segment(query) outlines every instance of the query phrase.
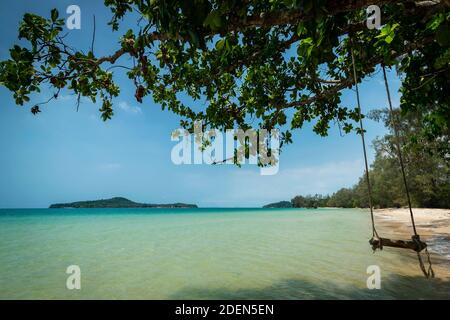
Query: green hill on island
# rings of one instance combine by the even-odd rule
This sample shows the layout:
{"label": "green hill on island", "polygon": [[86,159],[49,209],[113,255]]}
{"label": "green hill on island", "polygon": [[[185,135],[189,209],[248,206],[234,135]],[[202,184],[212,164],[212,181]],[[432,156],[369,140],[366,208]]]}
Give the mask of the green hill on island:
{"label": "green hill on island", "polygon": [[69,203],[63,203],[51,204],[49,208],[197,208],[197,205],[193,204],[176,203],[170,204],[153,204],[137,203],[125,198],[121,197],[115,197],[110,199],[105,199],[90,201],[81,201]]}
{"label": "green hill on island", "polygon": [[271,203],[264,206],[262,207],[265,208],[291,208],[293,207],[291,202],[289,201],[279,201],[281,202]]}

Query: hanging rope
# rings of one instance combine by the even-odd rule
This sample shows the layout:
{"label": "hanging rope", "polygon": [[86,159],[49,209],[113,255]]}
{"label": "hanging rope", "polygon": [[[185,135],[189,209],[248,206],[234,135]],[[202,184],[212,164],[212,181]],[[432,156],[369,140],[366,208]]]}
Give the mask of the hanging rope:
{"label": "hanging rope", "polygon": [[400,165],[408,204],[410,215],[411,220],[414,233],[415,236],[418,236],[413,213],[412,208],[409,189],[407,182],[403,158],[400,145],[400,141],[399,130],[397,124],[398,122],[395,115],[393,110],[390,92],[386,74],[385,66],[382,65],[383,74],[388,101],[391,120],[391,125],[393,129],[395,138],[394,141]]}
{"label": "hanging rope", "polygon": [[386,66],[382,65],[383,75],[388,99],[390,116],[391,120],[391,125],[393,129],[395,138],[394,141],[401,169],[402,176],[409,209],[412,226],[414,234],[412,237],[412,240],[417,243],[418,247],[417,254],[421,270],[427,278],[434,278],[434,273],[429,253],[426,247],[424,249],[427,257],[428,263],[428,269],[426,269],[421,256],[420,251],[423,249],[419,234],[417,232],[414,216],[412,209],[410,194],[408,185],[406,177],[406,173],[402,154],[401,149],[398,122],[393,109],[392,104],[391,98],[385,67]]}
{"label": "hanging rope", "polygon": [[[359,94],[358,85],[358,80],[356,71],[355,60],[353,50],[351,46],[351,54],[353,70],[353,77],[354,83],[356,90],[357,103],[357,107],[359,119],[360,131],[362,142],[363,150],[365,165],[365,172],[368,190],[369,205],[370,209],[372,229],[372,237],[378,239],[380,238],[376,230],[373,210],[372,193],[371,185],[370,181],[368,161],[367,156],[365,140],[363,123],[362,119],[360,98]],[[382,249],[382,244],[379,240],[379,248]]]}

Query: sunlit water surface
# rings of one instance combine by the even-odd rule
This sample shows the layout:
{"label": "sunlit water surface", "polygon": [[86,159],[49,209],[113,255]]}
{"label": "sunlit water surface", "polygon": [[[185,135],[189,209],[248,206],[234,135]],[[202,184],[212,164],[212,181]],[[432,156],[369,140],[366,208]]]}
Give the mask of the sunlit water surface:
{"label": "sunlit water surface", "polygon": [[[0,210],[0,299],[267,299],[318,299],[427,298],[450,299],[449,283],[438,280],[429,281],[424,279],[418,267],[415,255],[404,250],[388,249],[373,254],[367,242],[370,234],[369,216],[365,210],[323,209],[313,210],[291,209],[35,209],[29,210]],[[81,269],[81,290],[67,290],[66,285],[66,267],[77,264]],[[381,269],[381,290],[367,290],[367,267],[375,264]]]}

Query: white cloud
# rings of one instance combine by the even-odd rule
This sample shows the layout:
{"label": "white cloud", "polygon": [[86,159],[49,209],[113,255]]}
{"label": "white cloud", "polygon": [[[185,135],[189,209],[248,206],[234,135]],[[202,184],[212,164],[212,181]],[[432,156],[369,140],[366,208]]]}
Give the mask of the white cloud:
{"label": "white cloud", "polygon": [[121,109],[126,112],[134,114],[137,114],[142,113],[142,109],[140,107],[136,106],[130,106],[127,102],[123,101],[120,101],[118,105],[120,109]]}

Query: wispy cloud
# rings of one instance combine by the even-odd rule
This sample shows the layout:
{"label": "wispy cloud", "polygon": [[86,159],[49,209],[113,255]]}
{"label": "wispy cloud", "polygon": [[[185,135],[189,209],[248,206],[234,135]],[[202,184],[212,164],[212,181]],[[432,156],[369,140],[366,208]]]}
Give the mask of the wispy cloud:
{"label": "wispy cloud", "polygon": [[[61,102],[65,102],[69,101],[77,104],[78,96],[77,94],[59,94],[56,100],[57,101]],[[83,96],[81,96],[80,99],[80,103],[92,103],[92,101],[90,98]]]}
{"label": "wispy cloud", "polygon": [[355,184],[363,173],[363,163],[361,159],[338,162],[330,162],[319,165],[284,169],[281,168],[278,174],[271,176],[261,176],[258,170],[246,169],[243,168],[234,170],[229,176],[229,179],[223,183],[220,194],[210,196],[209,201],[215,203],[219,203],[225,199],[228,204],[259,205],[275,201],[284,200],[290,200],[293,196],[301,194],[305,195],[318,193],[323,194],[329,194],[334,192],[343,187],[350,187]]}
{"label": "wispy cloud", "polygon": [[127,102],[123,101],[120,101],[118,105],[120,109],[126,112],[133,114],[137,114],[142,113],[142,109],[140,107],[136,106],[130,106]]}
{"label": "wispy cloud", "polygon": [[57,99],[59,101],[64,101],[75,100],[76,98],[76,96],[74,95],[68,95],[60,94]]}

